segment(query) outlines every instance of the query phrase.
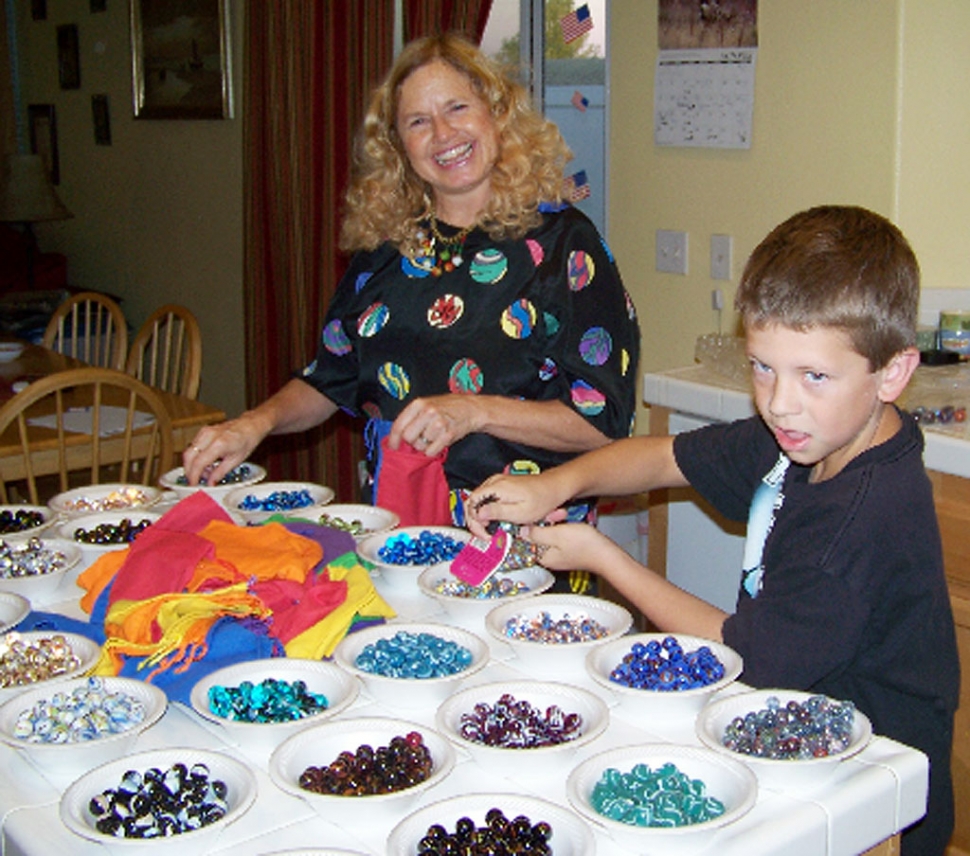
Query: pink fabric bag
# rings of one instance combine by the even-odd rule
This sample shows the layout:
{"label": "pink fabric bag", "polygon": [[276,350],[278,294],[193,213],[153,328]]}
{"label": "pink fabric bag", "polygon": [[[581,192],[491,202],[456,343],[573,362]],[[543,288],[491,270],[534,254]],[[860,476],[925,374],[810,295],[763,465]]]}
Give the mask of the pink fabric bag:
{"label": "pink fabric bag", "polygon": [[399,514],[401,526],[452,525],[449,497],[449,490],[444,471],[444,463],[447,457],[447,448],[437,456],[429,457],[402,440],[397,450],[389,449],[386,436],[381,441],[381,456],[375,504]]}

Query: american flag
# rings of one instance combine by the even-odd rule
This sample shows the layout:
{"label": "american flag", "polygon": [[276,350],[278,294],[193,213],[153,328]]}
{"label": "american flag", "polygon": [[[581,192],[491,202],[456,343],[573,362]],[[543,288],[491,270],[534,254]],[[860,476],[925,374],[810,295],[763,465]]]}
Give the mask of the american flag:
{"label": "american flag", "polygon": [[560,22],[564,42],[568,43],[580,37],[593,29],[593,22],[588,5],[584,4],[563,17]]}
{"label": "american flag", "polygon": [[580,170],[567,179],[567,197],[572,202],[578,202],[591,196],[591,190],[585,170]]}
{"label": "american flag", "polygon": [[571,102],[574,107],[584,113],[589,104],[589,101],[580,91],[576,90],[571,98]]}

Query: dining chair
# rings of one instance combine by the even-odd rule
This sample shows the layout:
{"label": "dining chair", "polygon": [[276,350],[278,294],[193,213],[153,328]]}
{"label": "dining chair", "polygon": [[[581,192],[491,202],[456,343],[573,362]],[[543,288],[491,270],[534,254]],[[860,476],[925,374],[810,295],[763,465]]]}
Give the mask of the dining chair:
{"label": "dining chair", "polygon": [[79,360],[90,365],[120,370],[124,368],[128,347],[128,333],[126,320],[120,306],[112,298],[97,292],[80,292],[70,297],[58,306],[48,323],[41,341],[43,346]]}
{"label": "dining chair", "polygon": [[128,355],[125,371],[152,387],[182,395],[193,399],[197,398],[200,383],[202,362],[202,344],[200,327],[193,313],[185,307],[177,304],[168,304],[157,309],[140,328],[134,338]]}
{"label": "dining chair", "polygon": [[[156,392],[133,376],[113,369],[88,367],[61,371],[38,380],[0,406],[0,502],[8,503],[8,486],[25,482],[30,504],[40,504],[51,497],[41,498],[37,480],[44,476],[59,476],[58,491],[101,481],[152,484],[173,466],[174,444],[171,418]],[[83,481],[72,484],[70,476]]]}

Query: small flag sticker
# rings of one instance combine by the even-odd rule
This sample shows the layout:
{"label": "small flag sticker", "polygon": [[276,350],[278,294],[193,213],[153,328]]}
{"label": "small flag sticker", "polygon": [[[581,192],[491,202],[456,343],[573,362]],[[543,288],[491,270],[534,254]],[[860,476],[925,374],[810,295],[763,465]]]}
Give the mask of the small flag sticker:
{"label": "small flag sticker", "polygon": [[567,179],[567,198],[572,202],[577,202],[590,197],[591,191],[585,170],[580,170]]}
{"label": "small flag sticker", "polygon": [[571,101],[572,105],[578,110],[584,113],[589,105],[589,100],[578,90],[574,92]]}
{"label": "small flag sticker", "polygon": [[564,42],[568,43],[578,38],[592,30],[593,23],[588,4],[584,4],[563,17],[560,22]]}

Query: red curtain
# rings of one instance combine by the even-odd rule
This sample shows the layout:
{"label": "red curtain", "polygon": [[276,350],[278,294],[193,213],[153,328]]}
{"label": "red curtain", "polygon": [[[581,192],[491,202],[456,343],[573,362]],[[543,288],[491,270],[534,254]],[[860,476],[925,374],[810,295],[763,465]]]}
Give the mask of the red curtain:
{"label": "red curtain", "polygon": [[447,31],[458,31],[466,33],[477,45],[480,41],[486,25],[493,0],[404,0],[403,13],[404,40],[409,41],[417,37]]}
{"label": "red curtain", "polygon": [[[247,402],[252,407],[272,394],[315,354],[325,310],[348,260],[337,250],[341,199],[349,175],[352,139],[362,120],[370,90],[384,77],[393,59],[393,0],[327,0],[277,0],[248,4],[245,154],[245,259],[244,286]],[[338,502],[358,501],[357,463],[364,457],[360,423],[340,414],[320,428],[302,434],[268,438],[254,456],[274,479],[295,479],[327,484],[335,490]]]}

